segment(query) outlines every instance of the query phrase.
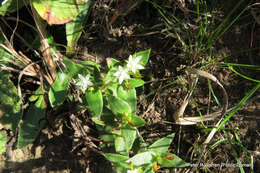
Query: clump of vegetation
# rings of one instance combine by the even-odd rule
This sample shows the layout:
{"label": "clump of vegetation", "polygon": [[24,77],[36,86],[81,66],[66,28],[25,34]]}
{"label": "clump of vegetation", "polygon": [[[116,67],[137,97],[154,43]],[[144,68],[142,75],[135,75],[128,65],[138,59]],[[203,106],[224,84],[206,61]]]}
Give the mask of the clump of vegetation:
{"label": "clump of vegetation", "polygon": [[[186,64],[180,69],[186,73],[174,80],[150,93],[146,97],[176,83],[180,84],[187,95],[183,98],[179,98],[182,103],[171,117],[174,122],[162,121],[166,124],[183,125],[196,125],[202,133],[209,132],[201,144],[196,144],[193,149],[198,154],[189,160],[182,156],[174,154],[170,147],[175,136],[172,132],[166,136],[150,143],[146,141],[140,130],[146,123],[145,119],[137,114],[138,88],[145,88],[150,82],[145,81],[143,76],[150,57],[151,49],[136,52],[123,62],[113,58],[106,58],[106,65],[88,60],[80,61],[75,58],[77,44],[82,34],[95,0],[58,0],[54,1],[50,0],[7,0],[1,2],[0,11],[0,16],[6,17],[11,13],[15,12],[19,14],[19,10],[24,7],[28,8],[33,18],[35,26],[21,21],[32,29],[22,36],[15,32],[17,23],[13,32],[8,31],[10,26],[6,23],[0,26],[0,116],[0,153],[6,153],[7,158],[16,142],[19,149],[33,143],[43,128],[50,124],[46,119],[52,112],[63,109],[69,105],[73,105],[73,109],[69,111],[69,117],[72,121],[71,126],[82,133],[90,150],[102,155],[112,164],[115,172],[138,173],[149,173],[161,171],[163,167],[168,168],[186,167],[188,169],[198,169],[199,164],[206,161],[205,157],[213,150],[222,144],[227,143],[231,149],[237,165],[242,173],[245,167],[238,155],[237,148],[241,149],[246,157],[246,161],[250,164],[250,152],[244,147],[236,129],[227,125],[231,119],[240,108],[256,93],[260,86],[260,81],[246,74],[242,74],[237,68],[241,68],[259,71],[259,65],[249,64],[233,63],[229,61],[230,54],[220,54],[217,49],[218,42],[244,14],[247,10],[251,10],[252,15],[257,23],[255,7],[259,6],[251,1],[246,3],[242,0],[238,1],[232,10],[222,19],[218,22],[215,9],[216,3],[212,1],[210,5],[204,0],[194,2],[195,11],[189,10],[186,6],[185,2],[177,1],[174,8],[183,11],[180,16],[170,8],[172,1],[163,2],[148,0],[133,3],[133,8],[143,3],[149,4],[149,7],[157,10],[159,17],[163,22],[163,28],[159,33],[169,38],[175,39],[175,43],[171,47],[179,52],[179,56]],[[228,92],[222,82],[213,75],[215,69],[226,68],[241,77],[256,84],[233,108],[228,106]],[[209,91],[209,96],[221,110],[210,113],[211,108],[209,103],[207,115],[203,116],[202,110],[192,96],[198,86],[199,77],[206,78]],[[80,111],[86,112],[97,133],[97,138],[92,141],[75,121],[75,115]],[[52,25],[64,25],[67,46],[57,44],[47,28]],[[29,57],[16,49],[13,43],[15,33],[34,53],[33,57]],[[25,76],[29,76],[37,85],[29,95],[25,95],[22,84]],[[113,24],[127,6],[131,6],[131,1],[127,4],[119,3],[109,24]],[[191,102],[200,116],[184,116],[185,109]],[[215,133],[221,133],[224,137],[212,144]],[[222,96],[218,94],[212,82],[219,86]],[[59,128],[60,124],[55,122],[52,128]],[[218,120],[214,125],[204,122]],[[256,47],[245,51],[249,52],[260,49]],[[65,48],[65,56],[60,53],[61,48]],[[229,133],[235,134],[235,139],[230,138]],[[38,61],[33,60],[35,56],[42,59]],[[201,165],[205,171],[208,167]],[[12,77],[13,72],[19,75]],[[19,15],[15,20],[19,22]],[[254,166],[250,165],[251,172]],[[12,136],[11,141],[7,136]]]}
{"label": "clump of vegetation", "polygon": [[[1,81],[8,81],[6,86],[1,86],[1,93],[8,89],[8,93],[5,98],[1,100],[2,110],[4,113],[1,118],[1,122],[7,128],[11,129],[15,135],[18,131],[18,148],[22,148],[34,141],[44,124],[39,124],[40,119],[44,117],[47,108],[46,104],[50,104],[52,110],[62,106],[65,101],[73,103],[77,103],[77,107],[81,109],[88,109],[91,113],[91,118],[100,134],[99,136],[103,143],[111,143],[109,146],[104,144],[101,148],[105,151],[107,147],[112,148],[113,153],[104,153],[104,156],[115,165],[117,172],[152,172],[158,170],[160,165],[166,167],[182,167],[188,165],[174,154],[168,152],[168,149],[175,134],[172,134],[159,140],[150,146],[147,145],[138,131],[138,127],[142,126],[146,123],[142,118],[136,115],[137,98],[135,88],[141,86],[145,83],[141,78],[140,70],[144,69],[149,57],[150,50],[140,52],[130,55],[126,65],[122,66],[120,62],[115,59],[107,59],[108,72],[102,72],[99,64],[91,61],[84,61],[80,63],[76,63],[65,57],[55,57],[55,49],[49,46],[47,32],[44,27],[44,22],[41,17],[50,24],[61,24],[66,23],[66,33],[68,42],[66,51],[67,55],[72,55],[83,28],[84,21],[92,2],[90,1],[71,6],[70,2],[64,3],[62,0],[54,2],[46,1],[43,3],[39,1],[29,1],[32,10],[39,34],[41,34],[41,39],[42,47],[49,50],[47,54],[43,50],[43,57],[50,73],[40,74],[41,68],[37,64],[30,62],[26,62],[19,54],[15,54],[15,50],[9,50],[12,48],[1,28],[1,53],[3,64],[3,68],[7,69],[16,62],[20,62],[24,69],[19,76],[19,81],[25,72],[37,77],[42,78],[41,85],[29,99],[33,103],[22,120],[21,114],[23,110],[22,105],[22,94],[20,88],[17,90],[10,80],[7,71],[1,71]],[[17,3],[17,1],[8,1],[1,9],[6,11],[2,11],[1,15],[5,15],[8,8],[12,7],[12,3]],[[5,144],[7,140],[1,132],[1,152],[5,152]],[[60,62],[58,72],[56,68],[58,64],[53,58],[59,58]],[[74,93],[67,94],[73,87]],[[44,95],[47,95],[48,101],[44,100]],[[8,47],[3,44],[6,40]],[[15,4],[21,6],[23,4]],[[22,58],[17,60],[17,57]]]}

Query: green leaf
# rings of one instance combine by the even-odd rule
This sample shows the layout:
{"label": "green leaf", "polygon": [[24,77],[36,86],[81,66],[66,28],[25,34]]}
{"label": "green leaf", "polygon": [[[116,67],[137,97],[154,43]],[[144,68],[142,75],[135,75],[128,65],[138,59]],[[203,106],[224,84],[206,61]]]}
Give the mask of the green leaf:
{"label": "green leaf", "polygon": [[144,123],[146,123],[144,119],[139,116],[135,115],[131,115],[131,125],[135,127],[140,127],[144,125],[146,124]]}
{"label": "green leaf", "polygon": [[6,146],[7,140],[6,135],[2,132],[0,130],[0,154],[1,154],[6,151]]}
{"label": "green leaf", "polygon": [[15,132],[18,125],[18,123],[21,117],[20,111],[21,109],[22,103],[17,93],[18,92],[16,88],[12,82],[9,77],[9,72],[5,71],[0,71],[0,129],[4,128],[9,129]]}
{"label": "green leaf", "polygon": [[[2,71],[1,69],[0,74],[0,130],[3,128],[10,130],[11,130],[15,133],[19,122],[21,117],[20,111],[21,111],[22,102],[17,94],[18,92],[16,88],[12,82],[9,77],[10,73],[7,71]],[[11,64],[1,59],[4,57],[17,62],[21,64],[20,62],[15,59],[12,55],[7,52],[1,47],[0,48],[0,65],[12,66]],[[6,135],[0,131],[0,154],[6,150],[6,146],[7,140]],[[0,43],[4,43],[4,39],[1,33],[0,34]],[[0,14],[1,16],[1,11],[2,7],[0,9]]]}
{"label": "green leaf", "polygon": [[84,6],[81,12],[77,15],[76,19],[66,23],[66,35],[67,43],[66,54],[67,56],[71,56],[75,54],[75,51],[76,45],[81,35],[89,15],[90,9],[93,3],[93,0],[88,0],[84,5]]}
{"label": "green leaf", "polygon": [[18,148],[21,148],[33,142],[37,136],[40,131],[42,127],[42,125],[40,125],[39,120],[43,118],[45,114],[45,110],[44,97],[42,96],[40,96],[37,102],[33,105],[31,105],[28,111],[25,116],[24,120],[20,123],[21,127],[19,131],[18,140]]}
{"label": "green leaf", "polygon": [[130,88],[134,88],[138,87],[143,86],[145,82],[141,79],[133,78],[130,79],[128,84]]}
{"label": "green leaf", "polygon": [[103,108],[103,100],[102,93],[100,89],[96,90],[88,90],[86,93],[86,99],[88,103],[88,105],[90,109],[93,113],[93,114],[99,118],[101,117],[101,115]]}
{"label": "green leaf", "polygon": [[128,125],[125,125],[121,127],[121,133],[123,138],[125,142],[126,153],[127,152],[129,152],[132,147],[134,142],[136,138],[137,132],[136,133],[136,128],[134,128]]}
{"label": "green leaf", "polygon": [[129,159],[129,157],[123,155],[110,153],[107,153],[103,155],[112,163],[123,162]]}
{"label": "green leaf", "polygon": [[108,105],[108,109],[110,109],[113,113],[119,115],[117,114],[121,114],[121,116],[125,113],[130,113],[131,111],[131,109],[127,102],[126,102],[123,100],[119,98],[112,95],[108,95],[107,97]]}
{"label": "green leaf", "polygon": [[44,94],[43,93],[41,90],[41,87],[37,87],[39,88],[34,92],[34,94],[29,97],[29,101],[32,102],[36,101],[39,97],[39,96]]}
{"label": "green leaf", "polygon": [[126,145],[123,137],[119,136],[115,138],[115,148],[116,152],[121,154],[126,155]]}
{"label": "green leaf", "polygon": [[105,127],[109,127],[110,126],[112,128],[118,127],[118,122],[114,121],[116,120],[114,119],[118,117],[111,111],[107,108],[105,107],[103,107],[103,110],[101,120],[104,122],[105,126]]}
{"label": "green leaf", "polygon": [[143,173],[154,173],[153,166],[152,168],[153,164],[149,164],[151,165],[145,166],[145,169]]}
{"label": "green leaf", "polygon": [[[118,69],[116,68],[113,68],[109,69],[109,71],[105,74],[104,75],[104,82],[107,83],[112,82],[116,82],[117,78],[115,78],[114,73],[118,71]],[[114,83],[114,86],[117,86],[117,84],[115,85]],[[109,88],[111,86],[110,84]]]}
{"label": "green leaf", "polygon": [[161,156],[157,157],[157,159],[158,163],[164,167],[186,167],[190,165],[184,161],[180,158],[174,154],[166,152],[167,153],[163,153]]}
{"label": "green leaf", "polygon": [[65,64],[66,68],[65,67],[66,73],[68,73],[71,77],[75,77],[75,76],[83,71],[84,71],[85,67],[83,65],[79,64],[76,63],[67,58],[63,57],[62,59],[64,64]]}
{"label": "green leaf", "polygon": [[131,152],[132,150],[134,155],[135,154],[146,151],[148,146],[149,146],[144,140],[142,137],[143,136],[138,135],[132,147]]}
{"label": "green leaf", "polygon": [[136,114],[136,107],[137,103],[136,96],[136,92],[134,88],[129,90],[125,90],[122,86],[118,86],[117,91],[117,96],[121,99],[125,101],[131,108],[131,112],[129,113],[134,114]]}
{"label": "green leaf", "polygon": [[70,80],[70,76],[64,73],[60,72],[59,72],[54,83],[53,82],[52,86],[49,91],[49,99],[50,103],[53,108],[56,107],[60,106],[65,100],[65,98],[66,98],[69,85]]}
{"label": "green leaf", "polygon": [[4,5],[0,6],[0,17],[1,15],[4,16],[8,14],[12,13],[19,10],[21,8],[28,3],[28,0],[8,0]]}
{"label": "green leaf", "polygon": [[148,49],[148,50],[138,52],[133,55],[133,58],[135,58],[139,56],[141,57],[141,59],[139,63],[141,65],[145,66],[147,64],[151,50],[152,49]]}
{"label": "green leaf", "polygon": [[91,120],[96,124],[101,126],[105,126],[105,122],[100,120],[98,117],[92,117]]}
{"label": "green leaf", "polygon": [[107,158],[105,159],[107,159],[112,163],[115,165],[125,168],[129,168],[130,170],[130,166],[126,163],[124,162],[129,159],[128,157],[123,155],[111,153],[107,153],[103,155]]}
{"label": "green leaf", "polygon": [[[117,97],[117,92],[118,84],[110,84],[107,88],[107,90],[106,90],[108,94],[112,95],[111,94],[114,96]],[[112,92],[113,93],[111,93],[111,92]]]}
{"label": "green leaf", "polygon": [[96,128],[97,128],[99,134],[99,138],[105,141],[106,142],[114,142],[115,138],[119,135],[120,135],[120,130],[118,134],[115,130],[114,132],[114,126],[115,128],[114,124],[111,124],[115,122],[114,121],[110,124],[108,120],[108,123],[105,119],[104,124],[105,122],[105,126],[99,125],[96,124]]}
{"label": "green leaf", "polygon": [[97,63],[92,61],[82,61],[80,64],[84,65],[82,66],[91,67],[89,66],[95,67],[98,72],[100,72],[100,64]]}
{"label": "green leaf", "polygon": [[150,145],[148,149],[151,151],[153,151],[159,154],[162,153],[163,153],[167,152],[170,145],[172,141],[175,134],[173,134],[175,133],[171,134],[165,137],[158,140],[151,145]]}
{"label": "green leaf", "polygon": [[40,16],[50,24],[50,25],[55,24],[64,24],[71,21],[71,20],[75,20],[79,13],[83,10],[85,2],[85,0],[76,0],[78,1],[72,0],[43,0],[45,1],[37,0],[32,0],[32,3],[34,7]]}
{"label": "green leaf", "polygon": [[105,142],[114,142],[115,138],[115,135],[113,134],[102,134],[98,136],[100,137],[99,138],[103,140]]}
{"label": "green leaf", "polygon": [[147,152],[144,152],[137,154],[125,162],[130,163],[131,163],[135,165],[136,166],[140,166],[152,164],[156,158],[156,156],[154,152],[150,151],[145,151]]}

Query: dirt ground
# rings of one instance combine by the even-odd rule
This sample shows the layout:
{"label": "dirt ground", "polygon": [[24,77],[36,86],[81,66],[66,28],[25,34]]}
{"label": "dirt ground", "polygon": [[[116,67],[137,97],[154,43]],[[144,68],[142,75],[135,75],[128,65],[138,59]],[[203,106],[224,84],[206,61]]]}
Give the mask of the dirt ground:
{"label": "dirt ground", "polygon": [[[180,49],[177,39],[164,33],[165,26],[160,15],[151,5],[145,2],[136,5],[127,0],[124,6],[117,1],[97,0],[94,6],[84,33],[80,39],[77,54],[74,58],[83,59],[91,59],[104,64],[106,58],[111,57],[121,60],[127,59],[129,55],[142,50],[151,49],[151,56],[146,69],[142,71],[146,83],[144,87],[137,90],[139,99],[138,106],[138,114],[144,118],[147,123],[140,131],[145,140],[150,143],[171,133],[176,133],[175,138],[170,150],[187,162],[193,162],[198,155],[196,148],[207,138],[207,133],[203,133],[198,126],[181,126],[164,122],[173,122],[173,114],[180,106],[187,92],[183,87],[187,82],[166,85],[184,75],[185,67],[193,65],[197,62],[196,68],[201,64],[200,59],[185,59]],[[88,147],[89,143],[79,136],[71,124],[70,109],[51,111],[50,123],[38,137],[34,144],[22,149],[14,149],[11,159],[7,160],[5,154],[0,157],[0,172],[7,173],[23,173],[46,172],[55,173],[78,172],[103,173],[112,171],[111,165],[98,151],[92,150]],[[222,37],[217,43],[214,51],[215,55],[230,54],[235,55],[228,58],[228,62],[260,65],[260,49],[247,53],[238,53],[242,50],[246,50],[251,47],[259,47],[260,39],[260,28],[258,24],[246,19],[234,24],[230,32]],[[255,154],[253,158],[255,172],[260,172],[260,102],[259,91],[253,96],[254,100],[242,107],[231,119],[228,124],[228,128],[238,128],[237,132],[244,147]],[[229,98],[229,107],[235,106],[255,84],[239,77],[227,68],[212,66],[209,71],[218,78],[227,91]],[[194,91],[193,97],[197,104],[192,104],[187,107],[186,115],[198,115],[196,108],[198,104],[203,113],[207,112],[208,104],[211,103],[210,112],[216,111],[216,103],[208,99],[208,86],[206,80],[200,78],[198,87]],[[231,155],[232,149],[226,142],[210,152],[203,162],[209,164],[236,163],[235,158]],[[98,146],[98,141],[94,140],[98,137],[94,125],[90,120],[88,112],[77,112],[77,121],[81,123],[89,136],[93,137],[92,143]],[[65,37],[61,34],[64,30],[63,26],[52,26],[50,28],[58,42],[63,43]],[[174,0],[161,4],[167,8],[172,8],[180,17],[184,13]],[[217,168],[204,169],[204,172],[238,172],[239,168]],[[260,80],[260,73],[255,71],[249,71],[237,68],[242,72],[253,78]],[[184,172],[188,169],[159,169],[158,172],[166,173],[173,172]],[[245,155],[241,148],[237,146],[238,155],[242,163],[246,162]],[[223,15],[227,14],[234,4],[228,2],[221,11]],[[212,142],[213,143],[223,138],[222,133],[217,133]],[[187,3],[187,8],[195,11],[194,5]],[[208,126],[216,124],[217,120],[205,123]],[[231,139],[236,138],[230,130],[228,134]],[[241,29],[241,24],[251,22],[250,25],[246,25]],[[61,125],[57,128],[50,125],[56,123]],[[248,11],[245,16],[251,15]],[[193,14],[188,14],[192,19]],[[115,17],[117,13],[121,15]],[[221,92],[216,94],[221,96]]]}

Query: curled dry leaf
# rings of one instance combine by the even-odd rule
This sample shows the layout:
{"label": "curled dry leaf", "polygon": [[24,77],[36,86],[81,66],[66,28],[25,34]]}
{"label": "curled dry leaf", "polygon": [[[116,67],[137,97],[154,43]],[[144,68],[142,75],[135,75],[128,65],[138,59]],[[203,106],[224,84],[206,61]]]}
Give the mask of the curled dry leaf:
{"label": "curled dry leaf", "polygon": [[[190,98],[192,94],[192,88],[190,88],[190,90],[186,96],[180,108],[174,113],[173,117],[176,123],[180,125],[192,125],[205,121],[213,120],[217,117],[226,113],[228,105],[228,96],[226,90],[216,77],[209,73],[201,70],[191,68],[187,68],[187,72],[189,75],[194,74],[211,80],[217,84],[221,88],[223,95],[223,103],[222,110],[203,116],[191,117],[183,117],[184,112],[189,102]],[[194,80],[192,85],[196,84]]]}
{"label": "curled dry leaf", "polygon": [[72,20],[71,19],[70,17],[64,18],[58,18],[55,13],[55,12],[52,11],[50,7],[46,6],[45,11],[42,17],[44,17],[42,18],[48,22],[48,24],[52,25],[53,24],[63,24],[68,22]]}
{"label": "curled dry leaf", "polygon": [[78,1],[72,0],[47,0],[43,1],[37,0],[33,0],[32,2],[34,7],[40,16],[45,20],[51,25],[56,24],[64,24],[71,21],[76,19],[76,17],[82,10],[84,6],[84,4],[89,0],[76,0]]}

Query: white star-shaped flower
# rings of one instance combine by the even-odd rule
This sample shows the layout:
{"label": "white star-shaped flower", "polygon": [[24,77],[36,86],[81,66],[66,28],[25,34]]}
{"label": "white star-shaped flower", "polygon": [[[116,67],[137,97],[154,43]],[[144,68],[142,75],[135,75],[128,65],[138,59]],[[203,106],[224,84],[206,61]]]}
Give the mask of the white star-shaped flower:
{"label": "white star-shaped flower", "polygon": [[85,91],[88,87],[88,86],[92,86],[94,84],[90,81],[90,77],[88,73],[86,76],[87,77],[84,77],[80,74],[78,74],[78,76],[80,80],[80,81],[76,83],[76,85],[81,87],[84,93]]}
{"label": "white star-shaped flower", "polygon": [[124,79],[130,79],[130,76],[128,74],[128,69],[125,69],[120,66],[119,67],[119,68],[117,72],[113,74],[115,75],[113,76],[119,77],[119,84],[121,84],[122,83]]}
{"label": "white star-shaped flower", "polygon": [[128,69],[134,73],[136,73],[136,70],[140,69],[144,69],[144,67],[142,65],[138,64],[141,59],[141,57],[139,56],[134,59],[133,58],[131,54],[129,57],[129,58],[127,66]]}

